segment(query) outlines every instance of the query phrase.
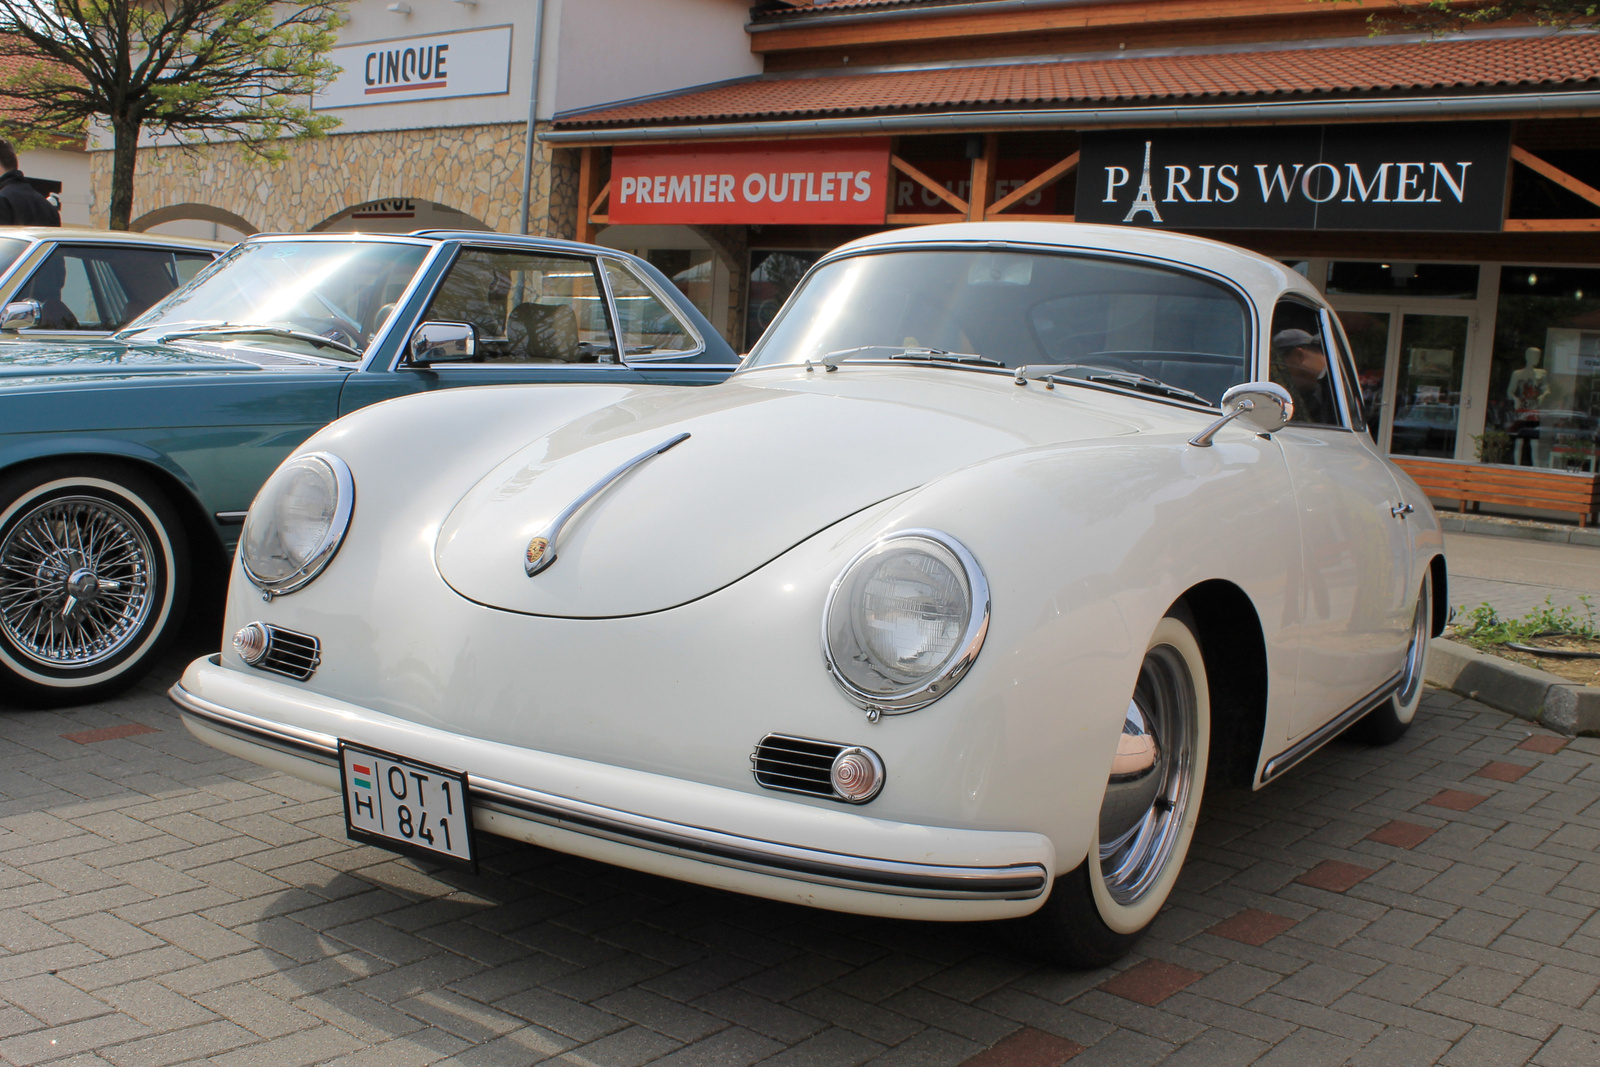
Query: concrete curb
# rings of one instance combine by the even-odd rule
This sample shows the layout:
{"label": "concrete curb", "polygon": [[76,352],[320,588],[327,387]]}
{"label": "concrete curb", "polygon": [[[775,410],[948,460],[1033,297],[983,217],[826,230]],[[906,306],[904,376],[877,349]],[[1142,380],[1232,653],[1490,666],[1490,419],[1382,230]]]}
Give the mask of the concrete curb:
{"label": "concrete curb", "polygon": [[1600,689],[1570,682],[1558,676],[1475,650],[1467,645],[1440,638],[1431,641],[1425,681],[1567,735],[1600,736]]}
{"label": "concrete curb", "polygon": [[1496,522],[1441,510],[1437,513],[1441,529],[1446,532],[1455,532],[1489,536],[1590,546],[1600,546],[1600,527],[1570,528],[1553,525],[1527,525],[1505,522]]}

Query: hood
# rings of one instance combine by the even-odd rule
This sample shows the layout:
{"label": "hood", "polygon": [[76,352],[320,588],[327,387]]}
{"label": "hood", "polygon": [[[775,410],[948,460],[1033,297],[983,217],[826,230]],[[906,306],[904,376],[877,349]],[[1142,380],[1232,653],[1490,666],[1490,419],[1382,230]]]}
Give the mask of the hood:
{"label": "hood", "polygon": [[263,366],[280,364],[306,368],[322,365],[254,350],[247,354],[155,344],[134,344],[109,340],[83,343],[35,342],[23,340],[0,343],[0,386],[24,380],[34,384],[42,379],[121,378],[192,373],[257,373]]}
{"label": "hood", "polygon": [[[743,577],[802,541],[853,513],[980,460],[1045,443],[1134,433],[1138,427],[1060,394],[1044,398],[1014,388],[1008,379],[942,371],[893,369],[834,375],[747,375],[708,389],[643,389],[614,404],[588,412],[537,438],[494,468],[458,502],[441,527],[435,550],[439,573],[460,595],[485,605],[521,613],[566,617],[609,617],[656,612],[702,597]],[[524,569],[527,544],[558,515],[619,465],[683,432],[689,438],[629,470],[573,515],[554,546],[556,560],[531,578]]]}

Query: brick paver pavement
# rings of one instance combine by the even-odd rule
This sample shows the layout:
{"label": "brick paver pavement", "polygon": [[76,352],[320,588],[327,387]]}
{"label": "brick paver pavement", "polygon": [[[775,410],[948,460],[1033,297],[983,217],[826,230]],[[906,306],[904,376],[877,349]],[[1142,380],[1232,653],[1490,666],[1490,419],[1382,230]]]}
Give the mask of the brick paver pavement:
{"label": "brick paver pavement", "polygon": [[1262,793],[1211,796],[1181,888],[1138,951],[1111,970],[1072,974],[1001,951],[990,928],[860,919],[726,895],[487,838],[481,876],[439,870],[344,840],[338,799],[325,791],[216,753],[190,738],[158,693],[170,670],[128,698],[64,712],[0,712],[0,1060],[13,1064],[217,1065],[558,1063],[575,1067],[781,1067],[1099,1064],[1416,1065],[1573,1067],[1600,1063],[1600,804],[1600,740],[1560,741],[1478,704],[1430,691],[1412,733],[1387,750],[1335,744]]}

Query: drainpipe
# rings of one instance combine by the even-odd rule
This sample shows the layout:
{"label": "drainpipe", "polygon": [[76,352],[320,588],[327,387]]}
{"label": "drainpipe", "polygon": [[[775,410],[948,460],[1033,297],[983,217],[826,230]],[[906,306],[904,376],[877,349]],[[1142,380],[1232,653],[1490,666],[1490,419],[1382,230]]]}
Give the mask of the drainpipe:
{"label": "drainpipe", "polygon": [[534,14],[534,30],[529,107],[525,133],[525,143],[521,200],[520,232],[525,235],[529,233],[530,221],[532,175],[541,68],[543,24],[544,20],[545,0],[536,0]]}

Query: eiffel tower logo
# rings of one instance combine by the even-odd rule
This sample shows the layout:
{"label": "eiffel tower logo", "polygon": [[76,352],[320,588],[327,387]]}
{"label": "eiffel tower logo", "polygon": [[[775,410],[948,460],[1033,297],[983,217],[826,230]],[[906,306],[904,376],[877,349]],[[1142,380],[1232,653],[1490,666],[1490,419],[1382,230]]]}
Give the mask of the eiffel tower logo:
{"label": "eiffel tower logo", "polygon": [[1141,212],[1148,212],[1154,222],[1159,223],[1163,221],[1153,198],[1150,181],[1151,142],[1146,140],[1144,155],[1143,172],[1138,192],[1135,199],[1123,221],[1130,222]]}

